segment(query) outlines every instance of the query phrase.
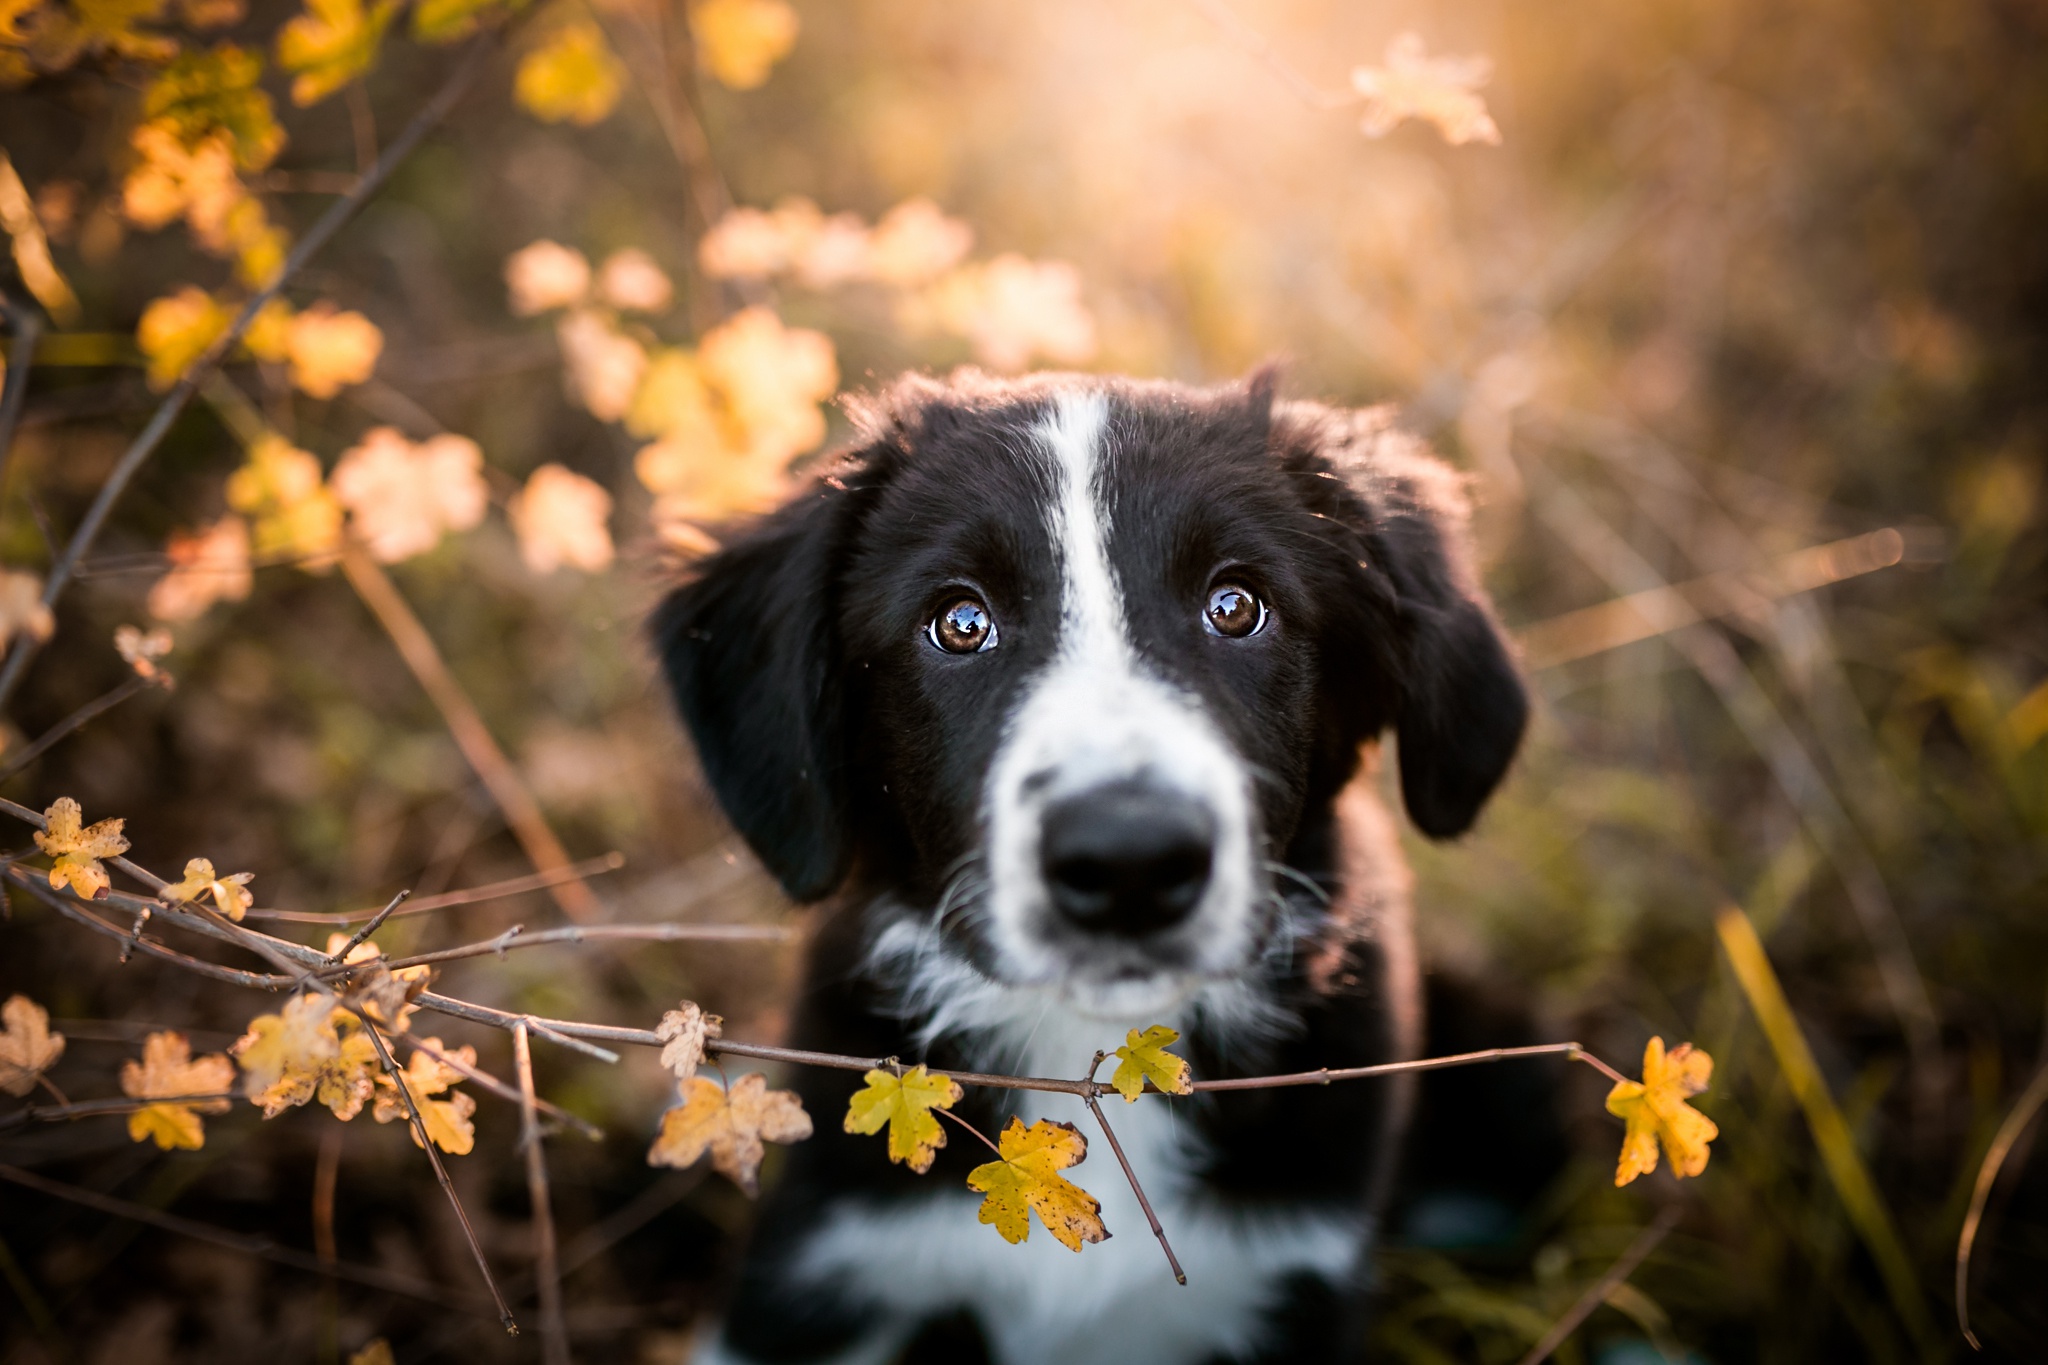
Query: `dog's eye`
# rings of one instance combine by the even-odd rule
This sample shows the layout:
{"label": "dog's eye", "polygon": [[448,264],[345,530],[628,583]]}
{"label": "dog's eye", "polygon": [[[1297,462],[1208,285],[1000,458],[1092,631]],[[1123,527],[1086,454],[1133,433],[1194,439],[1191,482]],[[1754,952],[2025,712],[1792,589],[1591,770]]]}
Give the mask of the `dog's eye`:
{"label": "dog's eye", "polygon": [[927,636],[935,646],[948,653],[963,654],[987,651],[997,645],[997,633],[994,620],[986,605],[977,597],[963,596],[952,601],[937,613],[927,629]]}
{"label": "dog's eye", "polygon": [[1263,602],[1249,589],[1239,584],[1225,582],[1211,589],[1204,611],[1204,623],[1212,633],[1229,638],[1244,638],[1256,633],[1266,624],[1267,612]]}

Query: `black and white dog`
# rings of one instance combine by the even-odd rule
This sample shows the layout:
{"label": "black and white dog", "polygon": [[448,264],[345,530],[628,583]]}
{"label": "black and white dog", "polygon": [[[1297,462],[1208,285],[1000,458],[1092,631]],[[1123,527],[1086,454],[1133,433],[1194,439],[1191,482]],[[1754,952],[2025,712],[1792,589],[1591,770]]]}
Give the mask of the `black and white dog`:
{"label": "black and white dog", "polygon": [[[791,1045],[956,1068],[1073,1077],[1135,1026],[1174,1025],[1199,1078],[1363,1065],[1411,1054],[1420,1028],[1405,867],[1372,781],[1377,737],[1395,731],[1404,806],[1420,831],[1442,839],[1465,831],[1507,768],[1526,725],[1526,694],[1467,560],[1461,484],[1381,411],[1275,401],[1269,376],[1226,391],[1062,375],[1005,382],[967,373],[946,382],[906,378],[856,410],[863,440],[789,505],[705,562],[659,611],[657,642],[711,787],[731,820],[796,901],[833,901],[813,946]],[[1081,1172],[1115,1238],[1075,1256],[1042,1231],[1014,1248],[979,1223],[963,1174],[987,1154],[959,1134],[925,1177],[888,1164],[877,1140],[838,1131],[855,1075],[811,1069],[794,1082],[818,1124],[767,1196],[721,1335],[700,1361],[888,1362],[929,1322],[969,1314],[1001,1365],[1337,1359],[1355,1335],[1377,1209],[1390,1179],[1407,1093],[1392,1081],[1117,1102],[1109,1114],[1189,1276],[1179,1289],[1105,1143]],[[1094,1127],[1077,1098],[975,1089],[958,1111],[992,1135],[1010,1113]]]}

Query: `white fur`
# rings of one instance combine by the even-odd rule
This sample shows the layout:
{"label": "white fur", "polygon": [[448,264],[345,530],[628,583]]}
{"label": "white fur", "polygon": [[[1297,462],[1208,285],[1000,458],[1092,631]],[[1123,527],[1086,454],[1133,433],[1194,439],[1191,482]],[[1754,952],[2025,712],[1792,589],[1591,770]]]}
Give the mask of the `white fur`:
{"label": "white fur", "polygon": [[[1258,939],[1255,860],[1259,837],[1247,768],[1196,699],[1145,670],[1132,641],[1108,547],[1112,518],[1108,401],[1101,393],[1060,394],[1034,434],[1046,462],[1051,495],[1044,513],[1061,572],[1060,638],[1055,656],[1010,717],[984,795],[989,887],[986,914],[999,974],[1009,983],[1054,985],[1070,1007],[1101,1018],[1161,1013],[1189,998],[1205,979],[1243,965]],[[1100,943],[1081,954],[1061,951],[1045,931],[1051,912],[1039,865],[1042,814],[1050,803],[1104,784],[1141,777],[1185,794],[1208,807],[1218,830],[1209,884],[1193,913],[1165,937],[1191,966],[1167,971],[1154,952],[1136,944]]]}

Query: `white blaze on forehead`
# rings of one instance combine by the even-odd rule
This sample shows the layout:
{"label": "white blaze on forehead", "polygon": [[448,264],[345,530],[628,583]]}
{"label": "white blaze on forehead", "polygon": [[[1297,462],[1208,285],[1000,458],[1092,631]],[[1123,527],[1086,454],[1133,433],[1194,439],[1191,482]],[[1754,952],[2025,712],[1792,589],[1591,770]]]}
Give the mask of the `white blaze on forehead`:
{"label": "white blaze on forehead", "polygon": [[[1240,966],[1252,944],[1255,830],[1246,767],[1198,700],[1146,669],[1135,646],[1111,555],[1116,458],[1108,397],[1098,391],[1057,396],[1033,434],[1049,480],[1044,518],[1060,573],[1058,643],[1047,666],[1024,690],[991,768],[985,795],[989,872],[988,926],[1002,976],[1012,981],[1073,983],[1075,1004],[1106,1014],[1152,1013],[1185,997],[1199,978]],[[1048,804],[1103,784],[1139,778],[1202,802],[1214,816],[1218,832],[1209,886],[1195,912],[1169,935],[1182,962],[1176,972],[1136,945],[1096,944],[1081,962],[1055,944],[1039,861],[1042,815]]]}

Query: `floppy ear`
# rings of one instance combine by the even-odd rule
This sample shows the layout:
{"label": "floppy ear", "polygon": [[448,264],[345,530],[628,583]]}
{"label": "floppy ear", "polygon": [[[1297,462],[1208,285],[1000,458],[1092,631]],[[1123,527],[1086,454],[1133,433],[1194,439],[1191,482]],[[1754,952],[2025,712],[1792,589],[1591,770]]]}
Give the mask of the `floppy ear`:
{"label": "floppy ear", "polygon": [[1283,461],[1294,473],[1312,476],[1312,508],[1357,536],[1360,612],[1350,625],[1379,637],[1348,653],[1392,675],[1365,710],[1368,734],[1391,721],[1396,732],[1403,801],[1413,823],[1430,838],[1451,838],[1468,830],[1517,753],[1530,707],[1525,687],[1470,562],[1467,501],[1459,476],[1429,454],[1420,440],[1393,427],[1389,408],[1341,413],[1312,404],[1284,403],[1275,407],[1273,436]]}
{"label": "floppy ear", "polygon": [[808,902],[829,894],[847,873],[849,842],[843,787],[844,721],[834,666],[838,651],[833,602],[841,550],[851,531],[853,492],[830,480],[819,482],[752,532],[701,563],[693,579],[668,595],[651,624],[660,659],[708,781],[727,817],[793,899]]}

